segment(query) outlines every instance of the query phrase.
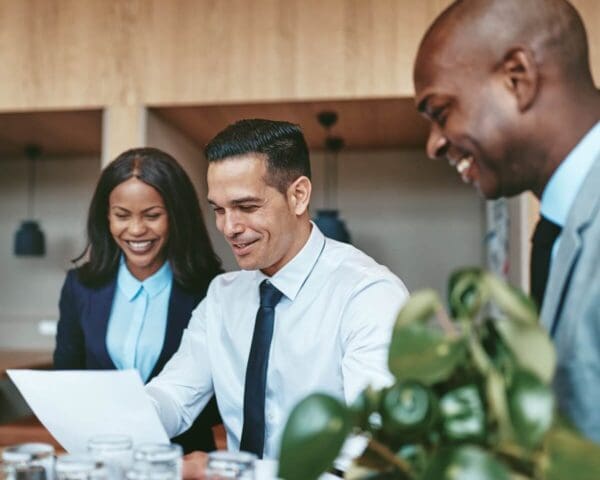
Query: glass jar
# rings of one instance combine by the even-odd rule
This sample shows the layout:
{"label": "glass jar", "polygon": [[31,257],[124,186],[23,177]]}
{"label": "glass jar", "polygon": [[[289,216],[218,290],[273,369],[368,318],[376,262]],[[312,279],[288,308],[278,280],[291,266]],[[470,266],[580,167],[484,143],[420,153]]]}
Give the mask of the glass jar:
{"label": "glass jar", "polygon": [[6,476],[13,477],[17,480],[53,480],[54,458],[54,450],[53,446],[45,443],[24,443],[5,448],[2,453],[2,460],[6,466],[5,471]]}
{"label": "glass jar", "polygon": [[147,468],[153,467],[157,471],[165,473],[170,471],[174,478],[182,479],[182,461],[183,451],[180,445],[174,444],[141,444],[134,449],[133,458],[134,469],[141,471],[144,469],[143,465],[146,464]]}
{"label": "glass jar", "polygon": [[89,455],[75,454],[65,454],[57,458],[55,468],[56,480],[109,480],[109,474],[103,463],[95,459]]}
{"label": "glass jar", "polygon": [[255,477],[254,464],[257,457],[253,454],[248,452],[215,451],[210,453],[208,457],[208,461],[205,473],[206,480],[242,479],[247,480],[253,480]]}
{"label": "glass jar", "polygon": [[2,463],[0,463],[0,480],[16,480],[15,477],[15,470],[14,466],[8,464]]}
{"label": "glass jar", "polygon": [[125,472],[131,467],[133,455],[132,446],[133,445],[131,436],[114,434],[115,435],[97,435],[90,438],[87,445],[89,454],[96,460],[103,462],[108,472],[110,478],[116,480],[122,480],[125,476]]}
{"label": "glass jar", "polygon": [[180,480],[177,471],[172,468],[171,466],[163,464],[155,464],[143,462],[135,462],[132,467],[126,474],[126,480]]}

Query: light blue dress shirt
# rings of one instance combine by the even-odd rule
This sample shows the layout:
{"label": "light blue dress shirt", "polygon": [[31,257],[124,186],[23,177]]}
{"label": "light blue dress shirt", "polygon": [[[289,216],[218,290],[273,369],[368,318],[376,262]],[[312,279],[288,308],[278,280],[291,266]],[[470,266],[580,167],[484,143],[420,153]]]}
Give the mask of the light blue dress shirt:
{"label": "light blue dress shirt", "polygon": [[[407,290],[399,278],[383,266],[352,246],[326,238],[313,223],[310,237],[300,252],[269,280],[284,295],[276,307],[274,329],[268,363],[265,406],[265,458],[277,458],[281,435],[290,411],[298,401],[313,392],[325,392],[351,403],[368,383],[378,388],[391,383],[393,379],[387,368],[387,353],[393,325],[398,312],[408,296]],[[228,449],[238,450],[242,430],[245,375],[259,301],[259,284],[267,277],[258,270],[232,272],[219,275],[211,282],[206,296],[194,311],[179,348],[160,374],[146,386],[170,437],[183,432],[206,404],[214,392],[227,433]]]}
{"label": "light blue dress shirt", "polygon": [[118,369],[129,369],[134,368],[138,370],[143,381],[146,382],[151,374],[163,347],[167,323],[169,302],[172,286],[173,274],[168,261],[156,273],[141,282],[130,273],[123,258],[119,268],[111,313],[108,324],[106,343],[109,354],[113,362]]}
{"label": "light blue dress shirt", "polygon": [[[578,192],[592,165],[600,148],[600,122],[598,122],[580,141],[555,171],[543,192],[541,199],[541,214],[545,217],[561,227],[564,227],[570,210],[574,202]],[[552,253],[553,259],[556,254],[561,237],[558,236],[553,247]]]}

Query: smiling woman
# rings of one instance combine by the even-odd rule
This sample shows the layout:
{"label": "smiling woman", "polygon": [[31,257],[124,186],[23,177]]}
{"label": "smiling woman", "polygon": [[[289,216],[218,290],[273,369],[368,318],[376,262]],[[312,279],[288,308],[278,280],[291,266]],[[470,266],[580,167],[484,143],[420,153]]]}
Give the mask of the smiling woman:
{"label": "smiling woman", "polygon": [[[87,225],[88,247],[75,262],[85,259],[82,265],[68,272],[61,294],[59,306],[60,314],[54,360],[56,369],[136,369],[145,383],[159,373],[178,347],[192,311],[205,295],[209,283],[221,270],[220,260],[213,251],[206,229],[195,190],[185,171],[170,155],[152,147],[127,150],[105,168],[100,177],[90,205]],[[218,416],[213,400],[190,429],[175,440],[183,446],[185,451],[215,449],[210,426],[217,422]]]}
{"label": "smiling woman", "polygon": [[168,215],[162,197],[156,189],[140,180],[134,176],[114,188],[109,197],[109,228],[115,242],[121,250],[126,260],[127,267],[133,276],[141,281],[154,274],[165,263],[166,246],[169,232]]}

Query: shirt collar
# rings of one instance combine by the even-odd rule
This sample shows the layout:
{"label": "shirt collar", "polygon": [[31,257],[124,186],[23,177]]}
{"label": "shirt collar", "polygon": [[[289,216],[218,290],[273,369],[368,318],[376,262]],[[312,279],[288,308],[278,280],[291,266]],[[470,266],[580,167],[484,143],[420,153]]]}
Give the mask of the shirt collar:
{"label": "shirt collar", "polygon": [[142,282],[133,276],[127,267],[124,257],[122,255],[120,263],[117,280],[118,286],[129,302],[137,296],[142,286],[151,298],[159,294],[163,289],[167,287],[172,280],[172,271],[169,263],[167,260],[160,269]]}
{"label": "shirt collar", "polygon": [[289,299],[293,301],[299,292],[302,286],[310,274],[322,252],[325,242],[325,237],[315,224],[311,220],[311,233],[306,243],[293,259],[291,260],[274,275],[270,278],[261,272],[257,271],[259,281],[268,278],[271,283]]}
{"label": "shirt collar", "polygon": [[564,227],[567,217],[579,190],[600,149],[600,122],[598,122],[580,141],[559,166],[553,174],[543,192],[541,199],[541,214],[558,225]]}

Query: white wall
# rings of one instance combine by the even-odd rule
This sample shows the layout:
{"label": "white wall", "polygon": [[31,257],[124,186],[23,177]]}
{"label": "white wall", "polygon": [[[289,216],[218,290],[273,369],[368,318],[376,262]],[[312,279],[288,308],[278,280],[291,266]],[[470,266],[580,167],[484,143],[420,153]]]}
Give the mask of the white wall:
{"label": "white wall", "polygon": [[85,222],[87,210],[100,169],[100,157],[51,157],[37,161],[36,187],[34,216],[38,219],[45,234],[47,254],[43,257],[16,257],[13,253],[14,234],[27,215],[27,161],[21,158],[3,159],[0,163],[0,281],[0,348],[53,348],[54,336],[41,336],[38,331],[38,322],[44,319],[57,319],[59,294],[66,271],[70,266],[70,260],[81,252],[85,246]]}
{"label": "white wall", "polygon": [[[420,149],[382,152],[341,152],[338,161],[338,207],[352,237],[353,244],[387,266],[403,280],[411,291],[425,287],[433,287],[444,295],[448,274],[457,267],[468,265],[482,265],[484,257],[483,237],[485,224],[484,203],[472,187],[462,183],[455,171],[444,162],[430,161]],[[323,205],[323,153],[312,155],[314,194],[312,205],[313,216]]]}

